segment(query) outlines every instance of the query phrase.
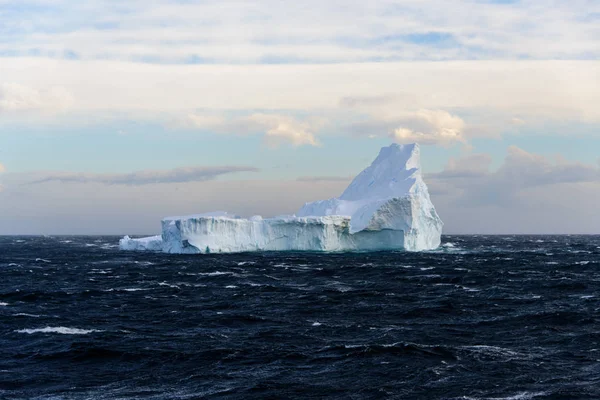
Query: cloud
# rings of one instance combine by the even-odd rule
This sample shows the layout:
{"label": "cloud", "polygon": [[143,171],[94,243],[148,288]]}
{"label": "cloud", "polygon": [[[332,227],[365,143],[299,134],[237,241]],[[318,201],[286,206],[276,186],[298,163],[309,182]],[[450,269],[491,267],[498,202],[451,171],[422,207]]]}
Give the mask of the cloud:
{"label": "cloud", "polygon": [[461,143],[465,144],[467,141],[464,134],[466,124],[461,118],[443,110],[420,110],[397,121],[398,127],[391,132],[390,136],[395,142],[403,144],[417,142],[425,145],[432,144],[450,145],[456,143]]}
{"label": "cloud", "polygon": [[[91,174],[45,174],[6,173],[1,176],[6,188],[0,195],[0,234],[74,233],[89,234],[157,234],[160,230],[159,220],[166,215],[182,215],[224,209],[243,215],[261,214],[267,216],[293,213],[305,202],[338,196],[352,178],[340,176],[308,176],[295,179],[232,180],[234,174],[226,179],[203,180],[207,173],[201,174],[200,182],[166,183],[162,185],[144,184],[156,179],[145,176],[135,184],[124,174],[119,176]],[[442,172],[425,176],[433,201],[445,224],[445,233],[599,233],[600,214],[594,212],[595,203],[600,196],[600,181],[595,175],[600,169],[595,163],[583,164],[565,160],[561,157],[541,156],[512,146],[500,168],[491,170],[491,157],[486,154],[471,154],[450,160]],[[25,183],[52,177],[62,178],[77,177],[63,184],[59,180],[46,180],[43,186]],[[516,179],[514,175],[526,177]]]}
{"label": "cloud", "polygon": [[501,179],[505,182],[510,182],[514,187],[525,188],[536,186],[564,183],[596,182],[600,181],[600,169],[596,166],[577,162],[575,163],[569,162],[559,155],[553,161],[543,156],[527,152],[515,146],[510,146],[504,163],[496,173],[497,178]]}
{"label": "cloud", "polygon": [[74,173],[66,172],[50,174],[28,183],[31,184],[38,184],[56,181],[66,183],[98,183],[110,185],[129,185],[133,186],[153,184],[174,183],[197,182],[207,181],[215,179],[222,175],[240,172],[255,172],[260,171],[256,168],[243,166],[224,166],[220,167],[184,167],[161,171],[157,170],[146,170],[122,174],[106,174]]}
{"label": "cloud", "polygon": [[350,123],[348,130],[354,135],[372,138],[379,136],[387,136],[397,143],[404,144],[417,142],[424,145],[450,145],[458,143],[467,144],[466,128],[467,124],[463,119],[444,110],[431,110],[425,109],[409,112],[398,109],[394,112],[389,112],[378,110],[371,111],[365,110],[367,117],[366,121],[362,121]]}
{"label": "cloud", "polygon": [[436,178],[450,179],[480,177],[489,173],[490,166],[492,162],[492,157],[488,154],[478,153],[476,154],[472,154],[459,158],[450,158],[444,170],[441,172],[434,174]]}
{"label": "cloud", "polygon": [[91,1],[74,3],[67,0],[54,0],[46,2],[31,2],[25,7],[7,7],[0,22],[7,40],[0,44],[0,51],[5,54],[30,55],[58,58],[136,60],[148,63],[180,63],[345,62],[404,60],[490,59],[574,59],[599,57],[597,16],[600,8],[596,1],[589,0],[558,2],[549,0],[508,2],[480,1],[450,1],[428,0],[393,2],[386,0],[374,0],[369,3],[307,0],[299,4],[284,4],[275,0],[262,0],[250,3],[231,0],[212,2],[171,1],[167,0],[115,2]]}
{"label": "cloud", "polygon": [[348,176],[303,176],[297,178],[297,181],[302,182],[350,182],[353,178],[354,177]]}
{"label": "cloud", "polygon": [[214,115],[207,115],[189,114],[188,116],[190,124],[195,127],[203,129],[218,129],[225,125],[227,122],[225,118],[220,116]]}
{"label": "cloud", "polygon": [[268,144],[272,146],[276,146],[283,142],[289,142],[296,146],[305,145],[318,146],[319,143],[311,131],[313,130],[311,122],[300,122],[293,118],[285,116],[268,114],[253,114],[247,119],[266,130],[265,135],[265,139]]}
{"label": "cloud", "polygon": [[[262,180],[240,180],[220,179],[195,183],[132,186],[126,185],[107,185],[91,182],[65,185],[58,182],[48,182],[41,186],[18,184],[28,180],[17,174],[9,174],[6,191],[0,193],[0,234],[152,234],[160,233],[160,219],[168,215],[183,215],[224,209],[246,216],[257,215],[270,216],[294,213],[306,202],[338,196],[349,183],[343,180],[324,182],[268,179]],[[600,183],[566,183],[540,186],[521,191],[516,201],[502,203],[496,200],[481,204],[457,200],[456,186],[452,194],[432,194],[432,199],[445,224],[444,233],[599,233],[600,214],[594,212],[600,193]],[[433,189],[433,179],[426,175],[426,183]]]}
{"label": "cloud", "polygon": [[37,111],[48,112],[56,112],[64,110],[72,104],[73,100],[72,96],[62,87],[51,87],[46,90],[38,90],[31,87],[15,83],[0,83],[0,113]]}
{"label": "cloud", "polygon": [[346,96],[341,98],[339,102],[340,107],[353,108],[375,107],[379,107],[383,105],[387,105],[396,100],[398,96],[396,95],[386,94],[388,95],[368,96]]}
{"label": "cloud", "polygon": [[443,194],[453,196],[458,204],[497,205],[504,205],[514,203],[520,195],[535,188],[566,184],[577,184],[600,183],[600,166],[568,161],[559,155],[553,159],[540,155],[528,152],[515,146],[510,146],[507,150],[507,154],[503,163],[496,171],[490,171],[491,157],[486,154],[474,154],[458,159],[450,159],[444,170],[427,176],[434,191]]}
{"label": "cloud", "polygon": [[[76,100],[69,109],[74,114],[92,116],[88,121],[96,121],[98,114],[135,114],[146,120],[185,118],[187,114],[217,115],[224,113],[295,115],[323,115],[339,126],[355,121],[392,121],[419,110],[443,110],[464,119],[467,126],[464,135],[469,138],[480,135],[485,131],[471,127],[487,125],[498,129],[515,128],[512,118],[517,115],[530,126],[551,121],[577,121],[581,123],[600,123],[600,108],[593,106],[600,103],[600,89],[596,71],[600,68],[599,61],[534,61],[390,62],[355,64],[299,65],[158,65],[105,61],[63,61],[38,58],[1,58],[0,73],[1,78],[32,87],[47,87],[59,82]],[[33,75],[31,70],[44,70],[44,75]],[[393,124],[385,134],[401,126]],[[368,134],[382,134],[380,130]]]}
{"label": "cloud", "polygon": [[105,185],[93,182],[85,183],[74,182],[68,185],[57,182],[48,182],[41,186],[30,185],[20,186],[19,182],[26,181],[25,177],[12,174],[5,193],[0,193],[0,234],[34,234],[49,233],[78,234],[156,234],[160,232],[160,220],[169,215],[183,215],[220,210],[227,210],[243,216],[262,215],[266,217],[294,213],[306,202],[336,196],[345,188],[347,182],[332,182],[325,184],[292,180],[239,180],[221,179],[192,183],[130,186],[126,185]]}
{"label": "cloud", "polygon": [[307,145],[314,146],[319,146],[319,143],[314,134],[316,130],[323,126],[324,120],[313,118],[302,121],[290,116],[277,114],[255,113],[247,116],[227,118],[219,115],[208,115],[190,114],[188,117],[189,121],[193,127],[229,134],[243,134],[262,133],[265,143],[272,147],[276,147],[283,143],[289,143],[295,146]]}
{"label": "cloud", "polygon": [[445,233],[463,233],[522,234],[599,233],[600,215],[594,212],[597,200],[600,196],[600,166],[569,161],[560,156],[549,157],[529,152],[515,146],[509,146],[506,151],[506,156],[502,164],[495,170],[490,169],[492,158],[487,154],[470,154],[460,158],[452,158],[442,172],[430,174],[425,177],[434,203],[445,224]]}

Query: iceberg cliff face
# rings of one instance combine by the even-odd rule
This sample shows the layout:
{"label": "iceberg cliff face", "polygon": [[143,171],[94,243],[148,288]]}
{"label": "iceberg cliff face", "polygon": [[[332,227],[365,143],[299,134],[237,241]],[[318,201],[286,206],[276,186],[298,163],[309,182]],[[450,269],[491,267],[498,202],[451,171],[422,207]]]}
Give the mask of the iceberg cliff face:
{"label": "iceberg cliff face", "polygon": [[333,215],[317,217],[281,217],[265,219],[251,219],[220,217],[193,217],[175,220],[163,219],[163,244],[162,251],[170,253],[210,253],[219,252],[226,253],[256,251],[284,251],[288,250],[305,251],[341,251],[391,249],[402,248],[404,234],[400,231],[387,230],[375,231],[366,231],[350,234],[350,218],[343,216]]}
{"label": "iceberg cliff face", "polygon": [[168,253],[196,253],[300,250],[325,251],[379,250],[402,249],[413,251],[433,249],[440,245],[442,223],[431,201],[420,171],[420,150],[418,145],[393,145],[382,148],[374,162],[357,176],[339,198],[307,203],[298,211],[298,215],[264,219],[257,216],[245,219],[221,212],[162,219],[162,237],[132,239],[127,236],[120,240],[120,248],[126,250],[161,250]]}

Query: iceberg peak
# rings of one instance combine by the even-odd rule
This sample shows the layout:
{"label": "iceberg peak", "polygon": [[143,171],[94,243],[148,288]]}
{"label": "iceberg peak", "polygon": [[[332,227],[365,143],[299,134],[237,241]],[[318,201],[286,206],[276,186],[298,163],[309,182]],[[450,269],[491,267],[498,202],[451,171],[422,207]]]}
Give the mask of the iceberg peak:
{"label": "iceberg peak", "polygon": [[356,177],[338,199],[353,201],[368,198],[379,198],[400,197],[414,192],[421,182],[420,149],[418,144],[401,145],[393,144],[381,149],[376,159]]}
{"label": "iceberg peak", "polygon": [[[420,162],[420,148],[418,144],[399,145],[393,144],[381,149],[376,159],[354,179],[340,197],[305,204],[298,213],[299,216],[320,215],[345,215],[350,217],[350,233],[386,229],[399,230],[416,243],[405,243],[404,248],[421,250],[439,247],[442,223],[430,199],[427,187],[422,178]],[[425,222],[426,227],[420,223]]]}

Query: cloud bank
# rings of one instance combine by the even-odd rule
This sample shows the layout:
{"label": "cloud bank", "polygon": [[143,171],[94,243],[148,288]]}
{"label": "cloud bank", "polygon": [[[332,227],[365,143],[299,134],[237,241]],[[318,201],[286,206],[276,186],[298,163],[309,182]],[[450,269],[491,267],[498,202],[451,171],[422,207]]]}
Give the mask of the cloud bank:
{"label": "cloud bank", "polygon": [[455,197],[456,204],[487,205],[510,205],[518,201],[518,196],[537,187],[552,186],[563,184],[600,184],[600,167],[596,165],[568,161],[559,155],[553,159],[540,155],[528,152],[515,146],[510,146],[507,150],[507,154],[502,165],[496,171],[490,171],[491,156],[484,154],[473,154],[457,159],[451,159],[445,169],[439,173],[429,174],[426,178],[431,182],[432,192]]}
{"label": "cloud bank", "polygon": [[18,7],[0,2],[4,40],[0,45],[0,53],[16,56],[32,56],[80,60],[108,59],[152,63],[331,63],[410,60],[487,59],[597,59],[600,55],[598,44],[600,7],[595,0],[556,1],[548,0],[499,1],[459,0],[441,1],[437,0],[403,1],[374,0],[367,2],[333,0],[329,1],[306,0],[301,3],[282,3],[278,0],[199,2],[166,0],[114,2],[95,0],[76,2],[65,0],[42,1],[21,0]]}
{"label": "cloud bank", "polygon": [[64,172],[58,173],[48,174],[36,180],[29,182],[30,185],[56,181],[66,183],[98,183],[110,185],[131,185],[135,186],[142,185],[172,183],[201,182],[215,179],[222,175],[240,172],[258,172],[258,168],[243,166],[223,166],[221,167],[185,167],[162,171],[158,170],[150,170],[119,174],[101,174]]}
{"label": "cloud bank", "polygon": [[[152,234],[160,229],[156,222],[166,215],[178,214],[182,215],[221,209],[227,209],[242,215],[260,214],[266,216],[294,213],[305,202],[339,195],[347,185],[350,178],[327,176],[302,177],[295,180],[204,180],[171,184],[122,184],[122,179],[117,180],[118,184],[108,184],[104,177],[81,181],[72,181],[67,185],[57,181],[46,181],[40,191],[37,185],[19,185],[30,181],[29,177],[8,173],[2,176],[6,179],[7,187],[0,195],[0,234],[78,233],[97,234]],[[494,170],[490,170],[490,157],[486,154],[476,154],[454,159],[439,174],[429,174],[425,178],[430,188],[432,199],[445,224],[444,229],[446,234],[465,233],[598,233],[600,215],[594,212],[600,193],[599,167],[540,156],[517,148],[510,148],[503,166]],[[543,184],[530,186],[529,181],[543,176]],[[492,186],[497,186],[497,190],[489,192]]]}
{"label": "cloud bank", "polygon": [[[465,143],[474,138],[496,136],[507,130],[524,129],[550,122],[574,121],[590,124],[600,124],[600,82],[597,77],[600,61],[447,61],[436,63],[366,63],[362,64],[221,66],[213,65],[154,65],[105,61],[65,61],[25,58],[6,58],[0,64],[0,76],[19,85],[4,86],[0,111],[21,110],[65,109],[65,103],[72,118],[55,119],[54,124],[71,124],[134,115],[136,120],[165,123],[195,115],[191,122],[198,126],[213,127],[220,132],[247,132],[252,129],[263,134],[268,144],[284,142],[300,145],[317,146],[323,125],[312,121],[325,118],[342,133],[361,135],[389,135],[398,142],[418,140],[434,144]],[[66,102],[49,95],[56,86],[63,88],[73,101]],[[44,75],[33,75],[31,69],[45,70]],[[32,121],[24,115],[20,123],[31,125]]]}

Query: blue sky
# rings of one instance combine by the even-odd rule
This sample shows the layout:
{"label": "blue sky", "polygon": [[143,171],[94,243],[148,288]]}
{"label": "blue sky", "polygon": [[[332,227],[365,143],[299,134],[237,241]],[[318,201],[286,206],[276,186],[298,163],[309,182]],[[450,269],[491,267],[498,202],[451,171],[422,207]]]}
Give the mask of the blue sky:
{"label": "blue sky", "polygon": [[[229,206],[243,214],[293,213],[302,202],[338,195],[348,181],[375,157],[380,147],[393,143],[421,142],[423,168],[448,232],[599,232],[600,220],[585,211],[587,199],[600,196],[600,62],[600,3],[592,0],[556,1],[406,0],[281,2],[276,0],[203,2],[199,1],[133,1],[0,0],[0,233],[149,233],[162,215],[209,211]],[[123,175],[136,171],[157,174],[155,185],[107,185],[98,182],[99,174]],[[176,168],[197,168],[198,178],[184,184],[168,181]],[[515,165],[523,168],[524,179],[512,179]],[[467,204],[465,196],[486,200],[486,204]],[[118,206],[125,202],[139,204],[137,211]],[[475,191],[497,192],[506,193],[496,198]],[[54,179],[77,176],[77,182]],[[189,198],[168,195],[184,191]]]}

